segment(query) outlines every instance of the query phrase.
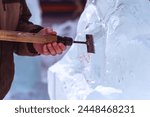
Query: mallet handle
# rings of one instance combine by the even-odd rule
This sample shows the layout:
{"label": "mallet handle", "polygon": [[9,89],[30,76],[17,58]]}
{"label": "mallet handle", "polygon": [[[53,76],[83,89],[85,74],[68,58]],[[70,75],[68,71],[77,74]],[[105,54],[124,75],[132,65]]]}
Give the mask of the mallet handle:
{"label": "mallet handle", "polygon": [[44,43],[53,42],[57,42],[57,36],[55,35],[42,35],[35,33],[22,32],[12,31],[0,30],[0,40],[5,41],[20,42],[36,43]]}

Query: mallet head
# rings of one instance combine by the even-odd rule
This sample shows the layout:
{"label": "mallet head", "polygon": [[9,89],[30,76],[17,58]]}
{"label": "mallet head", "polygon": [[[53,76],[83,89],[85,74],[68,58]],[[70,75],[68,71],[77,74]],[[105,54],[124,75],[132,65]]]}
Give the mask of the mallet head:
{"label": "mallet head", "polygon": [[89,53],[95,53],[95,48],[94,44],[93,35],[88,34],[87,33],[86,38],[87,52]]}
{"label": "mallet head", "polygon": [[86,44],[87,48],[87,52],[90,53],[95,53],[95,49],[94,44],[93,36],[94,35],[86,34],[86,42],[80,41],[75,41],[71,38],[69,37],[65,37],[57,36],[57,42],[60,42],[66,45],[70,46],[74,43],[79,44]]}

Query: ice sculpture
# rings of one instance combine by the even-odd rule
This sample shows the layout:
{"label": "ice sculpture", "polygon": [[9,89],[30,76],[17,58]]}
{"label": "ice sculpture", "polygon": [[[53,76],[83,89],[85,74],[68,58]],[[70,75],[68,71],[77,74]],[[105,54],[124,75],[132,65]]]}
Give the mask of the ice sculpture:
{"label": "ice sculpture", "polygon": [[[149,94],[150,86],[150,26],[150,17],[149,13],[150,9],[150,0],[88,0],[86,7],[80,18],[78,25],[77,32],[76,40],[84,40],[86,34],[88,33],[93,34],[95,42],[96,51],[96,55],[90,55],[86,53],[86,48],[82,46],[78,46],[74,45],[63,59],[51,68],[49,69],[49,76],[55,77],[55,90],[52,91],[50,86],[49,89],[50,96],[55,95],[53,99],[61,99],[62,95],[63,99],[150,99],[150,92]],[[61,88],[58,86],[61,85]],[[55,75],[50,74],[51,73]]]}

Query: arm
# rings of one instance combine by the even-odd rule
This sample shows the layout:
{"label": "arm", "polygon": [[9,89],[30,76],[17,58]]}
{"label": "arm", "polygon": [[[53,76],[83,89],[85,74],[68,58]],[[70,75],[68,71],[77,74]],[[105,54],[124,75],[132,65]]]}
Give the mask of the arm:
{"label": "arm", "polygon": [[[32,24],[34,23],[29,22],[29,18],[31,17],[31,14],[26,4],[25,0],[20,0],[22,1],[21,4],[20,13],[20,17],[17,28],[16,30],[26,32],[31,32],[36,33],[40,31],[42,28],[43,30],[43,27],[36,25]],[[27,55],[29,56],[38,55],[38,53],[34,48],[32,43],[14,43],[14,52],[19,55]]]}
{"label": "arm", "polygon": [[[66,48],[62,43],[58,43],[54,42],[55,43],[40,44],[24,43],[15,43],[15,49],[14,49],[16,54],[22,55],[26,55],[30,56],[42,54],[47,55],[52,55],[61,54]],[[20,31],[36,33],[39,33],[44,35],[51,34],[55,34],[57,33],[52,30],[53,29],[46,28],[40,27],[42,26],[34,25],[33,23],[29,22],[29,18],[31,17],[31,14],[24,0],[22,1],[22,5],[21,9],[22,13],[19,21],[17,30]]]}

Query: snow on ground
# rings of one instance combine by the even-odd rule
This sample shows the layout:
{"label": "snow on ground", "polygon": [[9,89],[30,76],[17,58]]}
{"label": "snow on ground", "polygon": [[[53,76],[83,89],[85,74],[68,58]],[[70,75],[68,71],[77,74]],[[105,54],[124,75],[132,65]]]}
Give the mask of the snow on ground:
{"label": "snow on ground", "polygon": [[86,54],[86,46],[78,45],[73,45],[63,59],[50,68],[48,72],[49,94],[52,99],[150,99],[150,92],[149,94],[150,86],[150,45],[150,15],[148,15],[150,10],[150,4],[149,0],[88,0],[86,8],[82,14],[79,20],[78,24],[76,40],[85,40],[85,34],[90,33],[94,36],[96,50],[96,54]]}

